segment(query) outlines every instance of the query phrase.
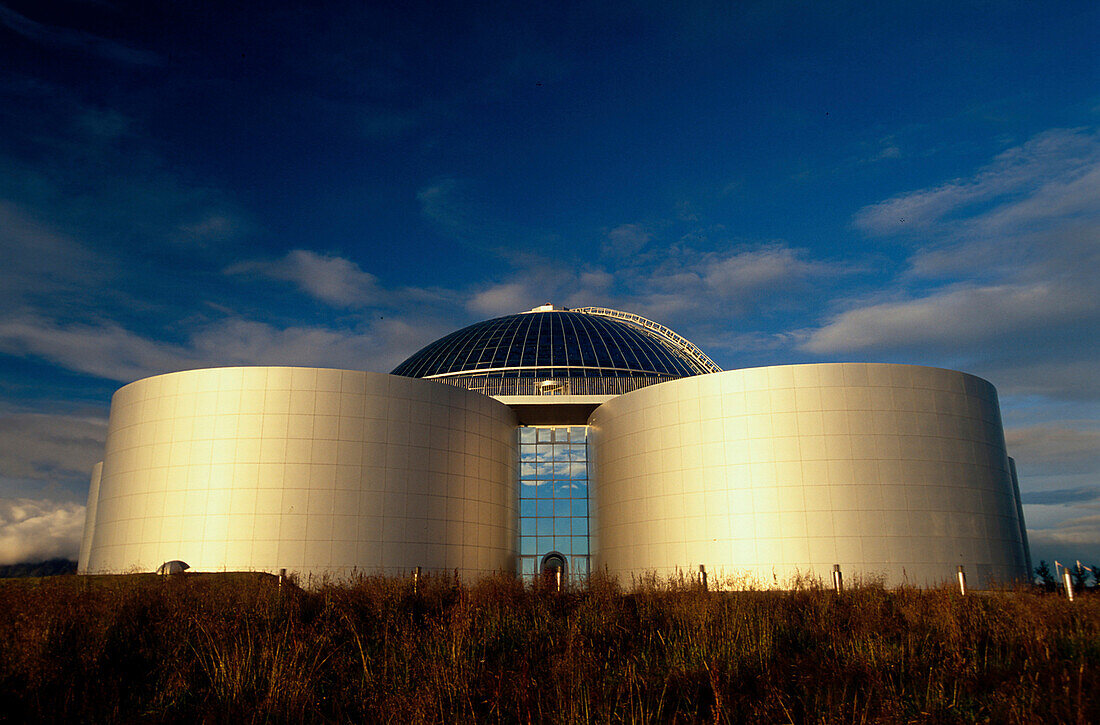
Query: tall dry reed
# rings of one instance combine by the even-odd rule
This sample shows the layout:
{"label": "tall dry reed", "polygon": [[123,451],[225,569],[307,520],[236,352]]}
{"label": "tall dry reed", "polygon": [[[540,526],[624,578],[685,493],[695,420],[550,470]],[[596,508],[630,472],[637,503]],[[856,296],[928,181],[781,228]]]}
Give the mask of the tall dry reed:
{"label": "tall dry reed", "polygon": [[597,576],[587,586],[558,593],[499,575],[465,587],[449,577],[422,577],[415,591],[411,580],[366,576],[305,591],[262,575],[185,575],[174,577],[59,577],[0,582],[0,721],[130,722],[134,721],[457,722],[1007,722],[1100,722],[1100,596],[1087,594],[1071,604],[1053,594],[1009,590],[961,597],[951,589],[885,589],[874,583],[836,595],[810,581],[791,591],[704,592],[689,582],[645,580],[627,589]]}

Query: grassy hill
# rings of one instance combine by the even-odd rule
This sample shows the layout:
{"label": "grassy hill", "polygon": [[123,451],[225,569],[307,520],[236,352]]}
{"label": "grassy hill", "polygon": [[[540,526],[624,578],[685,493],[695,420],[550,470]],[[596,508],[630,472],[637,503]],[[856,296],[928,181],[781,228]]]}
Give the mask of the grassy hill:
{"label": "grassy hill", "polygon": [[792,592],[709,593],[674,583],[626,590],[600,578],[584,589],[557,594],[500,577],[461,587],[446,577],[422,579],[417,593],[409,580],[369,578],[306,592],[265,575],[186,575],[170,577],[56,577],[0,581],[0,720],[130,721],[633,722],[1100,722],[1100,596],[1087,594],[1071,604],[1053,594],[1018,591],[959,596],[951,590],[857,588],[840,595],[811,586]]}

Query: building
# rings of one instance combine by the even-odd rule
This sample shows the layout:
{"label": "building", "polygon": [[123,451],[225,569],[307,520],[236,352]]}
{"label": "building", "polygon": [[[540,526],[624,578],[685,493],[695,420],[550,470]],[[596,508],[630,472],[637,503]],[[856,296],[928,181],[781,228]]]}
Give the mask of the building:
{"label": "building", "polygon": [[961,564],[978,587],[1025,578],[1030,569],[1020,500],[993,385],[963,372],[908,365],[850,363],[790,365],[722,371],[693,344],[663,326],[632,314],[599,308],[564,309],[549,305],[465,327],[425,347],[388,374],[312,368],[262,367],[201,369],[156,376],[125,385],[113,397],[104,461],[93,472],[79,566],[81,572],[153,571],[166,560],[184,560],[196,571],[297,571],[304,577],[456,570],[467,579],[502,570],[532,575],[554,565],[579,578],[596,569],[624,578],[692,574],[705,566],[711,580],[730,587],[784,586],[800,575],[827,577],[837,563],[846,574],[924,586],[951,579]]}

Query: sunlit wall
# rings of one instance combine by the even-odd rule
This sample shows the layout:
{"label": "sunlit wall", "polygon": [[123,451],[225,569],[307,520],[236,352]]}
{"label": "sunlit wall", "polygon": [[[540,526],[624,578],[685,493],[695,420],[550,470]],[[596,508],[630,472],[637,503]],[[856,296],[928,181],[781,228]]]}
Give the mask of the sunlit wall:
{"label": "sunlit wall", "polygon": [[623,395],[599,406],[590,419],[594,568],[629,578],[647,573],[693,575],[703,563],[711,578],[732,586],[784,586],[801,574],[828,578],[835,563],[850,577],[883,578],[887,584],[935,584],[951,579],[962,564],[972,583],[982,586],[1026,576],[1025,551],[995,390],[988,382],[960,372],[915,366],[878,364],[815,364],[736,370],[668,382]]}
{"label": "sunlit wall", "polygon": [[417,566],[469,576],[514,570],[517,524],[515,416],[508,407],[481,394],[428,381],[373,373],[305,368],[258,367],[195,370],[143,379],[119,389],[112,402],[106,451],[88,529],[90,536],[83,572],[152,571],[166,560],[181,559],[197,571],[252,570],[275,572],[282,568],[308,576],[343,576],[355,572],[401,574]]}

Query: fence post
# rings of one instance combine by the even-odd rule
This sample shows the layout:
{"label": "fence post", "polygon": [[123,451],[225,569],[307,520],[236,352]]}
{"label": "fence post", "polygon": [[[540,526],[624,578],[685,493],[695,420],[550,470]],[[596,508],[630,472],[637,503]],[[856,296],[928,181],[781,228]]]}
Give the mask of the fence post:
{"label": "fence post", "polygon": [[960,594],[964,597],[967,593],[966,576],[965,577],[964,565],[959,565],[957,571],[957,576]]}
{"label": "fence post", "polygon": [[556,584],[556,590],[559,594],[561,592],[562,584],[562,568],[558,566],[555,566],[554,569]]}
{"label": "fence post", "polygon": [[1062,574],[1064,587],[1067,600],[1071,602],[1074,601],[1074,593],[1072,579],[1070,571],[1067,567],[1062,567]]}
{"label": "fence post", "polygon": [[707,574],[705,564],[700,564],[699,566],[700,578],[703,590],[707,591],[708,587],[707,578]]}
{"label": "fence post", "polygon": [[280,568],[278,576],[278,584],[281,589],[286,581],[286,572],[287,572],[286,568]]}
{"label": "fence post", "polygon": [[414,595],[418,593],[418,586],[421,573],[421,567],[416,565],[413,578],[413,591]]}
{"label": "fence post", "polygon": [[835,593],[838,594],[842,593],[843,587],[842,574],[840,564],[834,564],[833,571],[833,582]]}

